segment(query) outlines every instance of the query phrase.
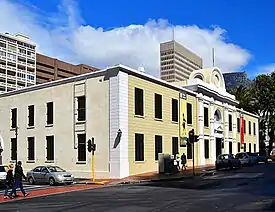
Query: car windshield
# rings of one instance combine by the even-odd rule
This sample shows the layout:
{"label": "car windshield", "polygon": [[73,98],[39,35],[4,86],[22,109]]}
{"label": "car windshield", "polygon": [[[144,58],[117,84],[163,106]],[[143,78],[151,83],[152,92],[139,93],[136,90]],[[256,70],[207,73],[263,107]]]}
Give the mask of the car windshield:
{"label": "car windshield", "polygon": [[7,167],[5,166],[0,166],[0,172],[6,172],[7,171]]}
{"label": "car windshield", "polygon": [[235,158],[239,159],[243,157],[243,155],[241,154],[236,154]]}
{"label": "car windshield", "polygon": [[65,172],[65,170],[60,168],[61,167],[55,166],[48,166],[50,167],[46,167],[51,171],[49,172]]}

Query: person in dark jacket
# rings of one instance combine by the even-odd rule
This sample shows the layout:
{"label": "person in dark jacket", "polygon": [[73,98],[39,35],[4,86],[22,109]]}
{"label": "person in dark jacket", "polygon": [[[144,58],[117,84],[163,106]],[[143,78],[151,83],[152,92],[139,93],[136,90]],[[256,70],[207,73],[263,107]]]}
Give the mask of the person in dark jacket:
{"label": "person in dark jacket", "polygon": [[181,157],[182,171],[184,170],[182,169],[186,170],[186,164],[187,160],[186,159],[186,155],[183,153]]}
{"label": "person in dark jacket", "polygon": [[18,162],[15,168],[15,175],[14,173],[15,180],[15,184],[9,196],[11,198],[12,198],[12,194],[15,194],[17,188],[19,187],[21,191],[24,196],[25,197],[29,195],[29,194],[25,192],[23,186],[22,182],[22,178],[27,179],[23,172],[23,168],[21,167],[22,163],[23,162],[19,161]]}
{"label": "person in dark jacket", "polygon": [[[8,195],[8,191],[14,184],[13,168],[13,166],[11,163],[8,167],[7,176],[6,174],[5,188],[4,197],[5,199],[10,197]],[[15,195],[16,197],[16,192]]]}

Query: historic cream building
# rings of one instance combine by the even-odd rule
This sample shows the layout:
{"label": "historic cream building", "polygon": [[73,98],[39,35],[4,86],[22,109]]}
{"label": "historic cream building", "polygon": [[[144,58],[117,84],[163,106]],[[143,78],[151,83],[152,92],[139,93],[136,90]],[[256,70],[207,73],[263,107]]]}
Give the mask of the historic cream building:
{"label": "historic cream building", "polygon": [[[95,169],[97,178],[121,178],[136,174],[158,170],[158,153],[165,153],[174,154],[185,152],[188,157],[188,164],[192,165],[192,152],[190,146],[185,142],[189,129],[194,129],[199,136],[199,142],[195,144],[195,165],[214,164],[217,154],[242,151],[258,151],[258,117],[236,108],[237,102],[234,97],[226,92],[221,71],[217,68],[204,69],[192,72],[190,79],[172,84],[122,65],[118,65],[104,70],[38,85],[6,93],[0,95],[0,148],[2,148],[2,163],[7,164],[17,159],[22,161],[26,171],[38,165],[47,164],[55,164],[71,172],[77,177],[91,177],[91,155],[87,150],[87,140],[93,137],[97,146],[95,154]],[[239,121],[240,117],[244,117],[246,125],[245,140],[244,144],[240,144]]]}

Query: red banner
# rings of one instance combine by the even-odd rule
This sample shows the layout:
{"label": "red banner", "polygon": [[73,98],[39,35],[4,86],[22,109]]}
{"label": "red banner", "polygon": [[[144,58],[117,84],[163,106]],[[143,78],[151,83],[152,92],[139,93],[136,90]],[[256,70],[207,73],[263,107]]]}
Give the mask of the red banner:
{"label": "red banner", "polygon": [[244,123],[244,119],[242,116],[240,120],[241,123],[240,136],[241,143],[244,143],[244,126],[245,128]]}

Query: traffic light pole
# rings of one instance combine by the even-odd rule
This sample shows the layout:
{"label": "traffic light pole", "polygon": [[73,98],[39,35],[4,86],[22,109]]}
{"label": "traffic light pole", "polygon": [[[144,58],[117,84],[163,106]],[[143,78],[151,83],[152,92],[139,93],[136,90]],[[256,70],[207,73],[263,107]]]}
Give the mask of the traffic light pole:
{"label": "traffic light pole", "polygon": [[92,174],[93,182],[95,182],[95,172],[94,159],[94,151],[92,151]]}
{"label": "traffic light pole", "polygon": [[192,151],[193,165],[193,176],[195,176],[195,172],[194,165],[195,162],[194,157],[195,159],[194,154],[194,141],[192,144]]}
{"label": "traffic light pole", "polygon": [[18,153],[17,155],[18,150],[17,152],[18,146],[18,127],[16,124],[15,131],[16,145],[16,164],[14,165],[17,165],[17,161]]}

